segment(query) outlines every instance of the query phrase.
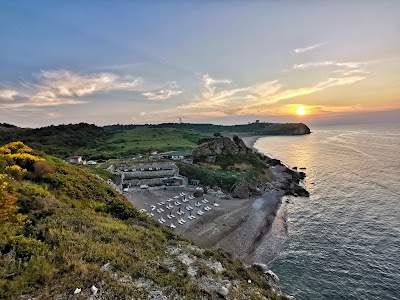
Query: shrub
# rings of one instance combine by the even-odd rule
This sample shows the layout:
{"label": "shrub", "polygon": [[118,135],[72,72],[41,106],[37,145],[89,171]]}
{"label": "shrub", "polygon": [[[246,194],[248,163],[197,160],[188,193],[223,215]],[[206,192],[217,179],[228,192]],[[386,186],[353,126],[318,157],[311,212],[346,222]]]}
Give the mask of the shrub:
{"label": "shrub", "polygon": [[0,174],[0,221],[8,219],[11,216],[16,212],[18,208],[15,204],[17,200],[17,196],[16,198],[11,192],[10,177],[5,174]]}
{"label": "shrub", "polygon": [[51,165],[44,161],[38,161],[34,163],[33,167],[35,176],[37,177],[41,177],[45,175],[50,174],[55,172],[55,170]]}

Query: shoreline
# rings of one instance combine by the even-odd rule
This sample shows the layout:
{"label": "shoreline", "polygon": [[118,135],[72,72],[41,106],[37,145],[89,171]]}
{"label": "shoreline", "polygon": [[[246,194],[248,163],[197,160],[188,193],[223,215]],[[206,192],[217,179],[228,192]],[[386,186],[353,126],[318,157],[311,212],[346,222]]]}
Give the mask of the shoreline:
{"label": "shoreline", "polygon": [[[269,266],[277,257],[287,238],[287,224],[285,219],[287,194],[293,193],[291,184],[295,181],[291,177],[293,172],[282,164],[277,164],[270,168],[275,177],[274,181],[265,183],[262,189],[262,195],[243,199],[234,198],[228,199],[222,199],[213,194],[205,194],[203,198],[198,198],[189,203],[194,207],[195,201],[207,198],[212,203],[216,200],[220,205],[193,220],[188,221],[183,225],[178,225],[176,219],[172,220],[167,219],[167,213],[156,214],[152,217],[156,220],[162,215],[167,222],[166,226],[173,222],[176,226],[175,230],[201,247],[214,248],[220,248],[243,260],[248,264],[259,263]],[[157,206],[161,202],[178,195],[182,192],[189,194],[194,192],[194,188],[175,187],[175,188],[147,190],[125,194],[126,198],[134,205],[140,209],[148,209],[153,205]],[[254,146],[260,136],[242,137],[245,144],[255,152],[269,159],[269,157],[259,152]]]}

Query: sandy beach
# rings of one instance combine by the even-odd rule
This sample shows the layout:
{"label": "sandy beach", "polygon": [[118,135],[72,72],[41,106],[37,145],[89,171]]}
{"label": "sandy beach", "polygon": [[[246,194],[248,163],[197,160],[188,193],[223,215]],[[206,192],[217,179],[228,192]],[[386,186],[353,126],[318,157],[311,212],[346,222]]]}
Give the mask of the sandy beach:
{"label": "sandy beach", "polygon": [[[176,226],[175,230],[191,240],[198,246],[213,248],[221,248],[244,260],[248,263],[258,262],[268,264],[275,258],[286,239],[286,223],[283,216],[286,208],[280,205],[285,194],[285,190],[280,189],[279,179],[281,178],[282,168],[277,167],[272,170],[277,179],[270,188],[264,191],[263,195],[257,198],[239,199],[222,199],[212,194],[206,194],[202,197],[188,200],[184,203],[179,199],[180,205],[175,205],[175,200],[167,201],[177,195],[181,200],[194,193],[195,188],[171,187],[164,189],[151,189],[127,193],[125,195],[131,203],[140,209],[144,209],[148,212],[152,212],[156,221],[162,217],[165,221],[164,225],[169,226],[171,223]],[[242,138],[248,147],[252,147],[259,137]],[[178,220],[183,216],[186,223],[182,225],[178,224]],[[188,220],[189,213],[195,215],[196,219]],[[188,204],[194,209],[190,212],[185,209]],[[171,210],[164,207],[169,203],[173,203]],[[201,216],[196,213],[200,209],[205,213]],[[181,210],[186,214],[181,216],[176,213]],[[204,211],[205,206],[211,207],[211,211]],[[168,218],[170,211],[176,217]],[[195,203],[202,203],[201,207],[196,207]],[[160,208],[164,208],[164,212],[156,212]],[[207,199],[209,203],[203,203],[202,199]],[[215,201],[220,206],[214,206]],[[151,210],[152,205],[157,209]],[[184,197],[179,195],[185,193]]]}

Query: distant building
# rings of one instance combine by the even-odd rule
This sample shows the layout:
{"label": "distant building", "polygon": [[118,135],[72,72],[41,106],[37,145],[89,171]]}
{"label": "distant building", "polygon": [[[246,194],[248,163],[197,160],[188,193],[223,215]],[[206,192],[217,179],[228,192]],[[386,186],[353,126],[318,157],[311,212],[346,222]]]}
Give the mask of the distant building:
{"label": "distant building", "polygon": [[174,160],[182,160],[190,158],[192,156],[191,152],[183,151],[172,151],[168,152],[162,153],[162,155],[164,158],[168,158]]}
{"label": "distant building", "polygon": [[191,185],[195,186],[199,186],[200,182],[200,180],[195,179],[191,179],[190,182]]}
{"label": "distant building", "polygon": [[169,185],[180,185],[184,184],[184,179],[179,176],[179,169],[174,163],[170,162],[171,163],[147,163],[127,164],[113,165],[108,168],[108,171],[116,175],[119,175],[121,180],[120,181],[123,187],[138,187],[145,185],[152,187],[156,186]]}
{"label": "distant building", "polygon": [[65,160],[68,162],[75,165],[80,165],[84,163],[83,158],[82,160],[82,156],[73,156],[69,157]]}
{"label": "distant building", "polygon": [[149,151],[149,155],[157,155],[158,153],[158,151],[153,149]]}
{"label": "distant building", "polygon": [[169,186],[178,186],[182,185],[184,181],[183,182],[183,178],[179,177],[171,177],[173,178],[162,179],[163,184]]}

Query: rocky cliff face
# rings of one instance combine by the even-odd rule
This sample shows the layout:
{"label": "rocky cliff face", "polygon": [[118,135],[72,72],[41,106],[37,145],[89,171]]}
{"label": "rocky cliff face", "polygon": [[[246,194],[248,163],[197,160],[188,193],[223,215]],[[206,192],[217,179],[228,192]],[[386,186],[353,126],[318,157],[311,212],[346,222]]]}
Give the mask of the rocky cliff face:
{"label": "rocky cliff face", "polygon": [[242,140],[238,137],[234,135],[233,140],[227,137],[221,137],[208,139],[202,142],[193,152],[194,155],[229,155],[244,154],[251,153],[252,149],[248,148]]}
{"label": "rocky cliff face", "polygon": [[300,124],[295,124],[297,125],[293,130],[292,135],[301,135],[310,134],[311,132],[308,126],[302,123],[298,123]]}

